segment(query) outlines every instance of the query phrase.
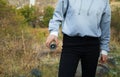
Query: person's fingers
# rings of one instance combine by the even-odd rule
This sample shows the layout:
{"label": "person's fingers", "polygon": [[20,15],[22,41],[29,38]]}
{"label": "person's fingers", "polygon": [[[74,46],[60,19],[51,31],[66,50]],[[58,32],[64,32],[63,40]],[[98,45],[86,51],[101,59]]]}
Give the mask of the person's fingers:
{"label": "person's fingers", "polygon": [[46,41],[46,46],[49,47],[49,42],[48,37]]}
{"label": "person's fingers", "polygon": [[51,36],[48,36],[47,40],[46,41],[46,46],[49,48],[50,43],[52,40]]}
{"label": "person's fingers", "polygon": [[106,63],[107,61],[107,57],[109,56],[101,54],[101,57],[100,62],[102,63]]}
{"label": "person's fingers", "polygon": [[49,49],[50,45],[50,43],[53,41],[55,41],[57,45],[58,43],[58,41],[57,36],[53,35],[49,35],[46,41],[46,45]]}

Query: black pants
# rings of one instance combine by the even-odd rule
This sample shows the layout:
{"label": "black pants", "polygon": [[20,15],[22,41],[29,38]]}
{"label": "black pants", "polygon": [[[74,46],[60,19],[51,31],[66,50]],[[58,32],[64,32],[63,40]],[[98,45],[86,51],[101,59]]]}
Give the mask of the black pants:
{"label": "black pants", "polygon": [[74,37],[70,37],[64,34],[63,39],[63,47],[61,55],[60,63],[59,68],[59,72],[58,77],[74,77],[75,75],[76,70],[79,62],[79,60],[81,60],[82,70],[82,77],[95,77],[96,69],[98,61],[100,50],[100,45],[99,38],[95,37],[90,37],[84,36],[86,37],[80,37],[76,36]]}

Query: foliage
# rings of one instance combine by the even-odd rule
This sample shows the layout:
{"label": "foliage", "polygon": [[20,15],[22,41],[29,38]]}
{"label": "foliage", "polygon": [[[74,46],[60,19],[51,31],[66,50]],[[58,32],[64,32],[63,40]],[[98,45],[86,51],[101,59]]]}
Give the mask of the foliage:
{"label": "foliage", "polygon": [[48,24],[50,20],[51,19],[53,14],[54,8],[50,6],[48,6],[44,8],[44,14],[43,18],[45,27],[48,27]]}
{"label": "foliage", "polygon": [[32,21],[37,17],[33,14],[35,14],[35,7],[31,6],[33,7],[29,7],[28,5],[26,6],[24,6],[24,7],[20,9],[21,14],[25,17],[26,22],[28,22]]}
{"label": "foliage", "polygon": [[[0,77],[33,77],[37,76],[48,77],[57,77],[58,69],[59,58],[59,54],[56,52],[49,53],[49,49],[46,48],[45,43],[46,38],[48,34],[47,29],[48,28],[36,28],[34,29],[29,26],[26,22],[28,23],[35,20],[40,20],[36,17],[40,16],[44,16],[43,17],[42,23],[44,25],[41,27],[47,27],[49,21],[52,17],[53,12],[54,8],[50,6],[46,7],[44,13],[41,14],[41,15],[37,12],[39,11],[34,7],[28,8],[30,7],[26,6],[20,9],[16,9],[15,7],[11,6],[7,3],[7,0],[0,0],[0,53],[1,51],[0,58]],[[118,56],[116,56],[116,54],[119,55],[119,53],[120,49],[118,49],[119,45],[118,47],[117,42],[114,42],[114,45],[117,45],[112,48],[116,53],[111,53],[113,57],[113,54],[115,54],[114,58],[116,63],[116,65],[114,66],[110,66],[108,77],[119,77],[120,66],[120,57]],[[118,8],[113,12],[112,13],[112,24],[111,22],[112,30],[112,38],[117,39],[119,41],[118,39],[120,39],[120,36],[118,36],[120,33],[119,27],[120,23],[119,21],[120,19],[120,9]],[[113,63],[114,65],[114,60],[111,60]],[[112,39],[112,45],[114,40]],[[60,51],[60,48],[59,50],[56,51]],[[61,37],[60,40],[62,39]]]}
{"label": "foliage", "polygon": [[5,0],[0,0],[0,7],[5,7],[7,5],[7,1]]}
{"label": "foliage", "polygon": [[38,8],[37,8],[33,6],[29,7],[28,5],[26,6],[22,7],[24,8],[19,9],[19,13],[20,12],[23,17],[24,15],[25,21],[26,23],[27,21],[27,23],[35,28],[38,24],[39,26],[39,21],[40,23],[39,18],[39,16],[42,14],[40,13],[39,12]]}
{"label": "foliage", "polygon": [[119,42],[120,42],[120,36],[117,35],[120,35],[120,21],[119,23],[120,19],[120,8],[118,7],[117,6],[114,10],[113,12],[112,10],[112,15],[111,26],[113,30],[112,32],[113,34],[112,35],[114,38],[115,39]]}
{"label": "foliage", "polygon": [[[44,44],[46,36],[48,35],[45,35],[49,33],[45,32],[48,30],[46,29],[34,29],[29,26],[25,26],[25,24],[22,28],[17,26],[11,27],[13,26],[9,26],[6,28],[0,28],[0,53],[1,51],[0,58],[0,77],[37,77],[42,75],[42,77],[48,77],[52,75],[57,75],[57,67],[58,59],[55,59],[58,57],[53,57],[53,58],[49,56],[47,58],[48,53],[45,53],[46,50],[43,49],[47,49]],[[55,77],[57,76],[52,76]],[[52,62],[54,63],[51,63]]]}
{"label": "foliage", "polygon": [[24,20],[23,16],[22,16],[18,14],[17,13],[15,7],[9,5],[6,0],[4,1],[5,0],[0,0],[0,26],[4,27],[11,26],[15,26],[22,25],[23,20]]}

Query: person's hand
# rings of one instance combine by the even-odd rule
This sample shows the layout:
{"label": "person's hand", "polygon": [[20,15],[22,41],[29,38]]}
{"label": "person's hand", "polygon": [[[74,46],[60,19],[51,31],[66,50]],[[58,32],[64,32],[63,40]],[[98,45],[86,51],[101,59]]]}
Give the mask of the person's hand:
{"label": "person's hand", "polygon": [[55,41],[57,46],[58,44],[58,40],[57,36],[53,35],[49,35],[47,38],[46,43],[46,45],[49,49],[51,42]]}
{"label": "person's hand", "polygon": [[101,54],[100,59],[100,63],[106,63],[108,58],[108,55]]}

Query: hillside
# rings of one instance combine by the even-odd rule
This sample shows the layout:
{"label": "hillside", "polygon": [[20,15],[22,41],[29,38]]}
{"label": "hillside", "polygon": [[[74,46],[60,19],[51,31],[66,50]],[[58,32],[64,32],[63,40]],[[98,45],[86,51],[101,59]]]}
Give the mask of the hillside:
{"label": "hillside", "polygon": [[[35,6],[40,10],[38,11],[43,11],[44,7],[48,6],[52,6],[55,7],[57,0],[35,0]],[[12,5],[17,7],[18,8],[23,7],[25,5],[29,5],[30,1],[31,0],[8,0],[8,2]]]}

